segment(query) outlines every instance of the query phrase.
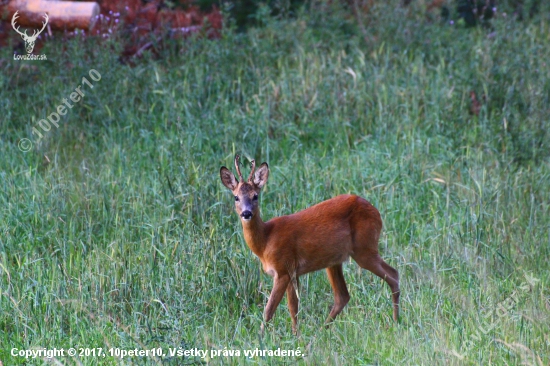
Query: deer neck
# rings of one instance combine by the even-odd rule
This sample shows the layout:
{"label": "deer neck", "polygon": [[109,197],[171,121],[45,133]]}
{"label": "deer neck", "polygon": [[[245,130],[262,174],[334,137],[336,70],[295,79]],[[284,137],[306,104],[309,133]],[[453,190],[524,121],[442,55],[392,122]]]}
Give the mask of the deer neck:
{"label": "deer neck", "polygon": [[259,214],[255,214],[250,221],[245,221],[241,220],[245,240],[250,249],[260,258],[262,258],[266,243],[265,224],[262,220]]}

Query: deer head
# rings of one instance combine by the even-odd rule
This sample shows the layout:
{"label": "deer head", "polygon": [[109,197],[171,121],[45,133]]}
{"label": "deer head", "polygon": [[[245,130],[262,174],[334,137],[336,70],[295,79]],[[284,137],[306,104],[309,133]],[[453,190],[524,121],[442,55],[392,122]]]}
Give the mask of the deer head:
{"label": "deer head", "polygon": [[44,15],[45,21],[41,30],[39,31],[34,30],[32,36],[27,35],[26,29],[24,33],[19,30],[19,26],[16,27],[16,20],[19,16],[18,15],[18,10],[13,15],[11,24],[13,28],[17,33],[21,35],[25,43],[25,47],[28,54],[32,53],[37,38],[42,32],[45,28],[48,22],[49,18],[47,14]]}
{"label": "deer head", "polygon": [[223,185],[231,190],[235,198],[235,206],[237,213],[245,223],[246,222],[250,221],[254,215],[258,214],[258,194],[260,193],[260,189],[264,186],[268,178],[269,170],[267,163],[262,163],[256,172],[255,167],[255,160],[252,160],[252,166],[250,174],[247,181],[244,181],[239,165],[239,155],[236,155],[235,160],[235,165],[239,178],[238,182],[232,172],[225,167],[220,168],[220,175]]}

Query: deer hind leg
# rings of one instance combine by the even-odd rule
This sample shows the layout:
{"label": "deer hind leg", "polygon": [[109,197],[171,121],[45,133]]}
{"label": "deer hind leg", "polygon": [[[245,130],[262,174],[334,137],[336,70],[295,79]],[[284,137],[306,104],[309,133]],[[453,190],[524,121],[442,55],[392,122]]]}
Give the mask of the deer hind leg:
{"label": "deer hind leg", "polygon": [[399,314],[399,298],[400,294],[399,285],[399,278],[398,271],[389,265],[377,254],[363,255],[354,255],[353,258],[361,267],[370,271],[384,280],[389,286],[392,292],[393,314],[394,321],[398,322]]}
{"label": "deer hind leg", "polygon": [[348,292],[346,283],[343,274],[342,263],[337,265],[333,266],[326,269],[330,283],[333,289],[334,293],[334,304],[326,321],[326,323],[329,323],[336,318],[336,317],[343,309],[349,301],[350,297]]}
{"label": "deer hind leg", "polygon": [[299,305],[299,300],[297,290],[298,292],[299,286],[298,278],[299,277],[295,276],[291,278],[286,290],[289,310],[292,320],[292,329],[294,334],[297,334],[297,316]]}

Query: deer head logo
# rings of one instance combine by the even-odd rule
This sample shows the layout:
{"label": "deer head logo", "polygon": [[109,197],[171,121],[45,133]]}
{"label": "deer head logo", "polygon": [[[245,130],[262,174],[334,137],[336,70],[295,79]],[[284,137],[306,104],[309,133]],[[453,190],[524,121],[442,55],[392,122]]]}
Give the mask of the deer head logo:
{"label": "deer head logo", "polygon": [[19,16],[18,15],[18,11],[16,11],[12,18],[12,22],[11,23],[13,28],[17,33],[21,35],[25,43],[25,47],[28,54],[32,53],[35,45],[36,40],[45,28],[47,24],[49,19],[47,14],[44,15],[45,21],[41,30],[39,31],[34,30],[32,36],[27,35],[26,29],[24,33],[19,30],[19,26],[16,27],[16,20]]}

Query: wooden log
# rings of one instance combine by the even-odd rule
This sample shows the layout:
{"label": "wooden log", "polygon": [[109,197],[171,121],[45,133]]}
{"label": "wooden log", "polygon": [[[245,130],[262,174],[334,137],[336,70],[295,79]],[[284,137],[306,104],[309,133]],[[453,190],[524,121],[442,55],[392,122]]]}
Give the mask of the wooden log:
{"label": "wooden log", "polygon": [[18,12],[17,24],[26,27],[41,28],[45,20],[44,14],[48,14],[48,25],[51,29],[58,30],[72,30],[77,29],[88,30],[93,27],[100,11],[99,5],[95,2],[54,1],[40,0],[12,0],[7,7],[11,18],[15,12]]}

